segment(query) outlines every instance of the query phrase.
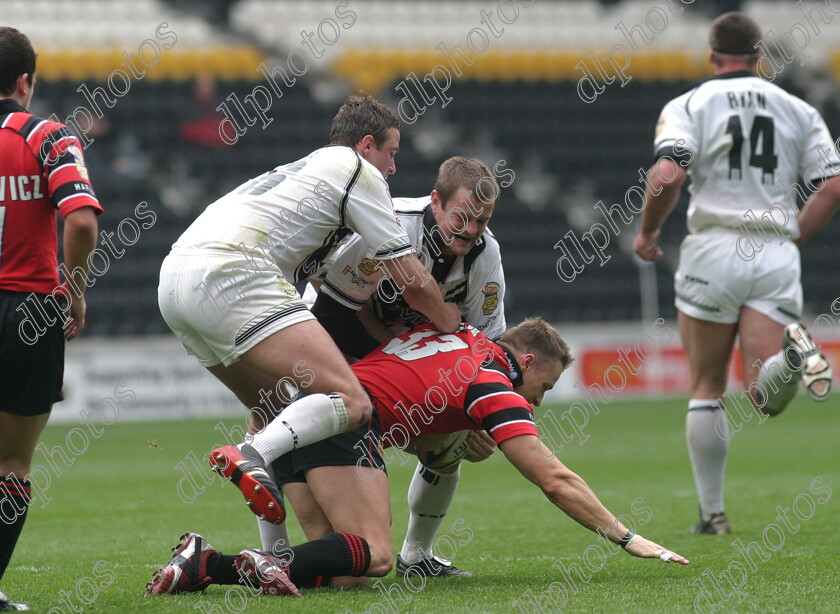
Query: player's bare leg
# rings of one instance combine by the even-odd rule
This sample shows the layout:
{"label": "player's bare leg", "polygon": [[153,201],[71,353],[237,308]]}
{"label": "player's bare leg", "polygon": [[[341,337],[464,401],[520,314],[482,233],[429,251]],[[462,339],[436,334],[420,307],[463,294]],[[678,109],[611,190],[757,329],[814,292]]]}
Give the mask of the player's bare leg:
{"label": "player's bare leg", "polygon": [[208,371],[212,374],[234,393],[238,400],[248,409],[265,409],[259,413],[271,412],[271,402],[276,405],[275,390],[278,379],[272,375],[261,371],[248,363],[241,361],[226,367],[220,364],[208,368]]}
{"label": "player's bare leg", "polygon": [[[353,576],[355,581],[359,576],[384,576],[390,571],[393,561],[390,532],[391,515],[387,476],[382,470],[355,466],[330,466],[312,469],[306,472],[315,499],[333,530],[318,539],[295,546],[278,557],[267,557],[267,561],[272,563],[299,588],[314,588],[323,585],[326,579]],[[248,551],[243,551],[239,556],[223,555],[208,560],[205,572],[216,584],[237,584],[239,579],[236,569],[239,558]],[[251,551],[255,557],[266,557],[265,552]]]}
{"label": "player's bare leg", "polygon": [[691,373],[691,399],[710,398],[718,399],[726,390],[728,362],[734,343],[737,328],[737,324],[723,324],[700,320],[678,311],[678,325],[682,343],[688,359]]}
{"label": "player's bare leg", "polygon": [[[242,361],[260,373],[272,376],[276,379],[291,378],[305,395],[284,409],[282,416],[237,449],[230,446],[214,451],[210,462],[222,475],[236,483],[254,513],[278,524],[285,519],[279,492],[268,475],[267,467],[273,460],[292,449],[310,444],[358,426],[371,415],[372,407],[369,398],[328,333],[314,319],[298,323],[276,332],[243,354]],[[216,366],[209,369],[223,382],[236,380],[240,385],[248,386],[247,369],[240,368],[229,378],[227,371],[230,367]],[[257,391],[264,377],[255,374],[250,384]]]}
{"label": "player's bare leg", "polygon": [[[320,506],[333,532],[312,541],[292,547],[289,554],[279,556],[287,561],[278,566],[288,570],[288,576],[298,588],[314,588],[323,585],[325,580],[350,576],[355,583],[360,576],[385,576],[393,565],[390,531],[391,514],[387,477],[383,470],[353,466],[329,466],[310,469],[306,473],[316,505]],[[236,562],[235,556],[222,556],[207,567],[207,572],[217,583],[234,584],[239,579],[229,571]]]}
{"label": "player's bare leg", "polygon": [[293,508],[298,521],[307,540],[312,541],[330,533],[334,532],[334,528],[312,493],[307,483],[303,482],[289,482],[282,485],[283,494],[287,497]]}
{"label": "player's bare leg", "polygon": [[381,470],[368,467],[344,466],[331,466],[309,469],[305,475],[313,496],[323,511],[335,532],[357,535],[365,539],[370,549],[370,565],[363,575],[373,577],[388,575],[393,565],[393,556],[390,531],[391,521],[390,496],[387,475]]}
{"label": "player's bare leg", "polygon": [[678,311],[678,326],[689,364],[691,375],[691,393],[686,421],[686,438],[700,504],[701,521],[692,531],[699,533],[726,533],[730,530],[724,514],[723,495],[726,457],[728,452],[729,434],[728,420],[720,399],[726,389],[727,369],[738,325],[716,323],[700,320]]}
{"label": "player's bare leg", "polygon": [[812,398],[819,401],[827,398],[831,385],[831,366],[802,326],[796,323],[785,326],[752,309],[744,308],[741,320],[741,328],[747,330],[741,333],[742,350],[747,347],[749,351],[744,351],[745,384],[758,383],[751,391],[755,406],[770,417],[782,412],[796,395],[801,381]]}
{"label": "player's bare leg", "polygon": [[278,379],[291,378],[304,394],[333,393],[340,396],[345,406],[348,428],[356,428],[369,418],[372,410],[369,398],[328,333],[315,320],[307,320],[276,332],[252,348],[241,357],[241,361],[228,367],[221,365],[209,367],[209,371],[231,389],[246,406],[271,408],[272,404],[279,410],[284,401],[276,391]]}
{"label": "player's bare leg", "polygon": [[37,442],[48,420],[50,414],[46,413],[33,416],[23,416],[0,410],[0,475],[5,476],[13,473],[22,478],[29,473]]}
{"label": "player's bare leg", "polygon": [[739,343],[741,348],[743,363],[744,384],[750,392],[753,403],[757,410],[771,416],[777,415],[786,407],[796,394],[800,379],[797,360],[799,356],[792,349],[786,353],[782,346],[784,326],[761,313],[748,307],[743,307],[739,323]]}
{"label": "player's bare leg", "polygon": [[[295,514],[307,540],[313,541],[336,531],[315,499],[307,483],[303,482],[290,482],[283,485],[283,493],[288,499],[295,511]],[[330,578],[329,587],[340,587],[362,586],[368,584],[368,578],[362,577],[343,576]]]}

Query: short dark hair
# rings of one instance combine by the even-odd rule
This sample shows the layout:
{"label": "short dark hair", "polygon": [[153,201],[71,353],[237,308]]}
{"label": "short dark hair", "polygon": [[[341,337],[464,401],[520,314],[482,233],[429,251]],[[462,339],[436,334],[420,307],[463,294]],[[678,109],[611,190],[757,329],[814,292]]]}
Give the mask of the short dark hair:
{"label": "short dark hair", "polygon": [[435,186],[434,188],[441,200],[443,208],[461,187],[471,191],[476,198],[486,205],[495,204],[500,192],[498,184],[493,174],[486,164],[475,158],[455,156],[448,159],[440,166]]}
{"label": "short dark hair", "polygon": [[376,147],[382,147],[389,136],[388,132],[390,128],[400,129],[400,121],[388,108],[371,95],[359,94],[348,98],[341,107],[333,119],[328,141],[330,144],[345,145],[353,147],[367,135],[373,135]]}
{"label": "short dark hair", "polygon": [[758,46],[762,38],[762,34],[759,26],[753,19],[742,13],[736,12],[731,12],[720,15],[713,23],[709,35],[709,43],[712,50],[718,53],[730,55],[753,55],[759,53]]}
{"label": "short dark hair", "polygon": [[8,96],[14,93],[18,78],[24,74],[29,74],[28,81],[31,85],[36,68],[36,55],[28,37],[13,27],[0,27],[0,95]]}
{"label": "short dark hair", "polygon": [[508,330],[498,339],[498,343],[505,345],[522,353],[534,353],[541,360],[546,359],[560,362],[564,370],[574,361],[567,343],[562,339],[557,331],[540,317],[530,317]]}

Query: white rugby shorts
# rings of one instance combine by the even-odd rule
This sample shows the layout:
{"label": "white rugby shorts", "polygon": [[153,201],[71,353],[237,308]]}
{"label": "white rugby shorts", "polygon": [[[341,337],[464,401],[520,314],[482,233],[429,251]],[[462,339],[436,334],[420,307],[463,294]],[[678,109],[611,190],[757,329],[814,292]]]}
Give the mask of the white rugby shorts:
{"label": "white rugby shorts", "polygon": [[285,278],[277,266],[263,260],[248,259],[242,252],[199,250],[174,250],[162,262],[158,292],[160,310],[165,321],[182,343],[188,354],[195,356],[204,367],[220,364],[227,366],[238,361],[243,354],[274,333],[289,326],[315,318],[301,300],[296,290]]}
{"label": "white rugby shorts", "polygon": [[735,323],[739,320],[741,308],[747,306],[783,325],[798,322],[801,317],[803,302],[799,248],[787,239],[781,244],[779,235],[769,233],[767,242],[761,234],[743,235],[737,231],[724,229],[711,229],[700,233],[688,235],[681,244],[679,265],[675,278],[676,307],[684,314],[701,320],[722,323]]}

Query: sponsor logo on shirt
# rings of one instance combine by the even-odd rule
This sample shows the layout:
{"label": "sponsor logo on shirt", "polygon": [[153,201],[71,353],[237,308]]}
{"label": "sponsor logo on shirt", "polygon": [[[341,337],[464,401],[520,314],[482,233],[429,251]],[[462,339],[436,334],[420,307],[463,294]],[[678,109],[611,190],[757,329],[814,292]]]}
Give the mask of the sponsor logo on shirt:
{"label": "sponsor logo on shirt", "polygon": [[352,266],[348,265],[341,271],[345,276],[349,274],[351,279],[351,283],[355,285],[364,288],[373,284],[364,277],[356,273]]}
{"label": "sponsor logo on shirt", "polygon": [[484,287],[482,291],[485,297],[482,307],[483,315],[490,315],[497,309],[499,302],[498,293],[500,289],[500,284],[493,282],[489,282]]}
{"label": "sponsor logo on shirt", "polygon": [[[359,271],[364,275],[373,275],[377,270],[380,265],[380,261],[374,259],[364,258],[358,266]],[[344,270],[345,274],[351,267],[347,266]]]}

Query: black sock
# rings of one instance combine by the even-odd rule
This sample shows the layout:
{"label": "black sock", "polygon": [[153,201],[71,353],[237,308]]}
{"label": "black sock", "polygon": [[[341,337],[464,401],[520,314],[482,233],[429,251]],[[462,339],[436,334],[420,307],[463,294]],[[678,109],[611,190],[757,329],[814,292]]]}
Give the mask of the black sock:
{"label": "black sock", "polygon": [[292,555],[288,574],[292,582],[299,588],[312,588],[320,586],[330,577],[345,576],[362,576],[370,565],[371,557],[368,543],[363,538],[353,534],[333,533],[316,540],[291,548]]}
{"label": "black sock", "polygon": [[0,479],[0,578],[2,578],[9,563],[25,521],[31,496],[30,482],[26,480],[21,480],[13,476]]}
{"label": "black sock", "polygon": [[207,573],[213,578],[213,582],[217,584],[228,585],[240,584],[240,576],[234,567],[234,563],[238,555],[225,555],[221,553],[209,557],[207,564]]}

